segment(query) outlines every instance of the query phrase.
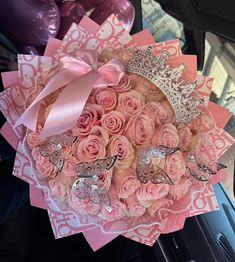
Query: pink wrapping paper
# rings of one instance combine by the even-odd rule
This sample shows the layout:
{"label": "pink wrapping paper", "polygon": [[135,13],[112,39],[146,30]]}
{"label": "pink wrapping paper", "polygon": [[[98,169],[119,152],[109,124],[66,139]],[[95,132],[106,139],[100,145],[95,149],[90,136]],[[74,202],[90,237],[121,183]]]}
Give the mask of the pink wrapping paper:
{"label": "pink wrapping paper", "polygon": [[31,185],[30,186],[29,190],[30,196],[30,203],[32,206],[44,209],[47,209],[47,205],[45,199],[44,200],[44,195],[43,190]]}
{"label": "pink wrapping paper", "polygon": [[[62,214],[52,202],[50,197],[40,188],[32,174],[28,160],[22,147],[22,143],[18,141],[23,135],[22,127],[12,130],[15,121],[23,111],[23,101],[27,95],[29,90],[34,84],[33,78],[43,70],[51,66],[55,57],[60,53],[64,51],[72,55],[76,49],[87,48],[95,50],[99,50],[108,45],[118,48],[123,46],[135,48],[144,47],[152,44],[157,55],[163,51],[167,50],[169,54],[169,64],[176,66],[182,62],[186,64],[190,74],[190,79],[185,79],[190,82],[197,78],[199,83],[196,90],[208,101],[212,85],[212,78],[201,76],[196,76],[196,60],[194,56],[182,56],[179,41],[175,40],[155,44],[151,34],[147,31],[143,31],[131,37],[119,24],[115,17],[111,16],[100,27],[88,18],[84,17],[79,25],[73,24],[66,35],[63,41],[52,39],[49,40],[45,53],[46,57],[40,57],[28,55],[19,55],[19,76],[14,72],[3,74],[4,84],[8,88],[7,92],[11,93],[11,101],[3,94],[0,98],[1,106],[10,124],[5,124],[1,131],[2,134],[13,147],[17,148],[17,152],[13,175],[17,176],[30,184],[30,194],[31,204],[38,207],[47,209],[55,236],[57,238],[77,233],[82,232],[93,249],[95,251],[119,235],[117,234],[104,234],[99,227],[92,225],[84,226],[79,223],[72,213]],[[148,227],[141,227],[122,234],[124,236],[133,240],[152,246],[161,233],[168,233],[182,228],[186,217],[200,214],[218,209],[215,194],[212,186],[208,183],[203,192],[198,192],[193,195],[192,205],[186,210],[181,212],[181,215],[176,216],[174,211],[171,212],[171,219],[163,222],[161,225],[155,225]],[[232,115],[223,108],[210,102],[209,109],[213,116],[218,128],[215,128],[212,138],[217,147],[218,154],[222,155],[234,141],[232,137],[224,131],[222,129]],[[17,83],[18,77],[23,81],[22,85]],[[90,33],[86,33],[88,29]],[[218,181],[210,181],[213,183]],[[221,176],[224,175],[221,171]]]}
{"label": "pink wrapping paper", "polygon": [[103,234],[99,226],[96,227],[92,228],[87,230],[83,232],[83,234],[89,244],[93,250],[94,251],[95,251],[107,244],[118,236],[120,234]]}

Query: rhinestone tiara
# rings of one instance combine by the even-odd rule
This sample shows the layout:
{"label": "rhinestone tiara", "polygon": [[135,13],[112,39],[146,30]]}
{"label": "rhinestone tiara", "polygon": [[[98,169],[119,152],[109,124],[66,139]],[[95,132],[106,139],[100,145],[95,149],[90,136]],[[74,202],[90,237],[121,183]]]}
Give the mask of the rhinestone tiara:
{"label": "rhinestone tiara", "polygon": [[171,66],[165,63],[168,57],[168,52],[162,52],[161,55],[157,56],[152,53],[152,47],[149,47],[145,50],[137,50],[133,57],[129,62],[126,69],[128,73],[135,73],[144,77],[151,81],[154,84],[162,91],[167,98],[171,105],[175,113],[176,119],[177,124],[183,123],[183,124],[187,123],[192,119],[200,115],[200,113],[197,109],[198,105],[202,103],[204,99],[197,99],[193,94],[194,90],[197,85],[197,81],[192,83],[184,84],[184,80],[181,78],[185,65],[181,64],[175,68],[169,67]]}

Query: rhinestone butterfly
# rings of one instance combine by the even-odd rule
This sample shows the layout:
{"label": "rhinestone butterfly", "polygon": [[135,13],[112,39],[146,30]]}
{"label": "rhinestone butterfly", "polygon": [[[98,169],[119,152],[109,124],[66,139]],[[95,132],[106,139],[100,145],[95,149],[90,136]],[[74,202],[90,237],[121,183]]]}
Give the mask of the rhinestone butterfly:
{"label": "rhinestone butterfly", "polygon": [[161,145],[157,146],[159,147],[148,147],[140,152],[138,155],[137,160],[136,174],[139,181],[143,183],[147,183],[149,181],[155,184],[164,183],[172,185],[174,183],[173,182],[169,176],[170,175],[167,175],[165,171],[158,166],[151,163],[151,159],[155,157],[159,157],[162,158],[167,156],[176,152],[180,148],[174,148],[168,147]]}
{"label": "rhinestone butterfly", "polygon": [[106,171],[111,169],[116,162],[117,156],[112,156],[105,159],[99,159],[93,162],[83,162],[76,165],[75,170],[78,174],[79,172],[78,178],[74,183],[72,187],[72,192],[80,199],[90,198],[92,202],[100,205],[105,207],[109,211],[111,211],[111,203],[109,195],[107,190],[100,181],[100,176],[102,172]]}
{"label": "rhinestone butterfly", "polygon": [[149,164],[147,165],[137,165],[136,173],[137,175],[137,179],[141,182],[145,184],[149,181],[155,184],[163,183],[171,185],[173,185],[173,181],[171,179],[166,173],[164,170],[159,167],[160,166],[154,165]]}
{"label": "rhinestone butterfly", "polygon": [[97,159],[96,161],[92,162],[82,162],[76,165],[75,170],[78,174],[79,172],[79,177],[83,177],[87,178],[88,177],[92,177],[99,174],[102,171],[111,169],[115,163],[117,159],[117,158],[116,154],[115,156],[104,158],[106,159]]}
{"label": "rhinestone butterfly", "polygon": [[48,157],[51,163],[55,165],[60,172],[62,171],[64,163],[63,153],[63,149],[68,146],[70,146],[76,141],[77,137],[75,136],[73,136],[67,133],[65,133],[63,134],[49,138],[49,140],[44,143],[40,145],[40,152],[43,157]]}
{"label": "rhinestone butterfly", "polygon": [[211,176],[216,174],[219,170],[226,168],[227,168],[227,166],[223,164],[210,161],[210,162],[206,164],[197,162],[195,157],[190,155],[187,167],[190,174],[193,177],[197,180],[204,182],[208,181],[208,180]]}

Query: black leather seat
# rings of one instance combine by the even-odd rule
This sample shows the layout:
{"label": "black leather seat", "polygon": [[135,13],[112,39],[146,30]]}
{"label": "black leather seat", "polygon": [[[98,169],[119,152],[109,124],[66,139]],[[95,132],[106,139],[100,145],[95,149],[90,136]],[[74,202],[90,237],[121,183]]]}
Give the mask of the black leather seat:
{"label": "black leather seat", "polygon": [[0,227],[0,262],[16,262],[59,261],[63,258],[67,261],[90,262],[105,261],[120,262],[156,262],[157,259],[152,248],[141,244],[123,237],[119,237],[94,253],[84,238],[82,234],[78,234],[64,238],[55,240],[52,231],[48,217],[47,212],[44,210],[36,208],[30,206],[29,202],[26,202],[22,207],[17,209]]}

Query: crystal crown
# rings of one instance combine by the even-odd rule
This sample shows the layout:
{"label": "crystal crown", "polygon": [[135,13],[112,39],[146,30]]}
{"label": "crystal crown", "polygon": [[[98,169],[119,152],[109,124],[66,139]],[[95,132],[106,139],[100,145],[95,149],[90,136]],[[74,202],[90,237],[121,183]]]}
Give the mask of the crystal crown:
{"label": "crystal crown", "polygon": [[203,99],[197,99],[195,95],[194,96],[195,91],[194,90],[197,85],[197,81],[191,83],[185,84],[182,78],[182,73],[186,65],[182,64],[175,68],[170,67],[166,62],[168,56],[168,52],[162,52],[161,55],[157,56],[152,53],[152,47],[148,47],[146,50],[137,50],[133,57],[129,62],[126,69],[128,73],[135,73],[144,77],[151,81],[155,85],[162,91],[167,98],[171,105],[175,113],[176,119],[177,124],[183,123],[183,124],[187,123],[192,119],[198,116],[200,113],[197,109],[198,105],[203,102]]}

